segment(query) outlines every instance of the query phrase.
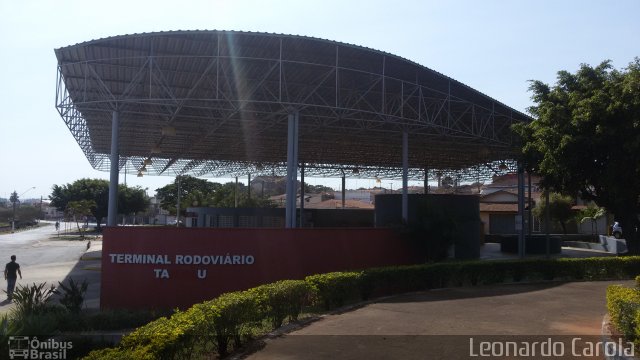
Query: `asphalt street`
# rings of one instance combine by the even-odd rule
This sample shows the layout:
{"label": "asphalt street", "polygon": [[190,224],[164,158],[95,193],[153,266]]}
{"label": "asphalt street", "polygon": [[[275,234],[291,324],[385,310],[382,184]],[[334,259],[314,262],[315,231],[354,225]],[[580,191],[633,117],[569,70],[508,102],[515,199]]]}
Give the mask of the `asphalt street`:
{"label": "asphalt street", "polygon": [[[17,261],[20,265],[23,278],[17,280],[17,285],[26,285],[45,282],[49,284],[57,285],[59,281],[63,281],[77,264],[80,257],[87,251],[87,240],[77,241],[61,240],[52,223],[42,222],[46,225],[35,229],[0,235],[0,261],[9,262],[11,255],[16,255]],[[6,282],[3,281],[0,294],[0,313],[7,311],[11,304],[6,301]],[[65,224],[61,224],[61,229],[64,229]]]}

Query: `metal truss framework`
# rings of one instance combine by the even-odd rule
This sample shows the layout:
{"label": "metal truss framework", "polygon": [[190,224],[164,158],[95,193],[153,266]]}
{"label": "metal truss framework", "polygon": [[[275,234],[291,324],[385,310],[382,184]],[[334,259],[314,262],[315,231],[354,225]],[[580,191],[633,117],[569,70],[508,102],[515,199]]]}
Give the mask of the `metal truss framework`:
{"label": "metal truss framework", "polygon": [[56,107],[93,168],[109,171],[112,112],[118,112],[120,119],[120,168],[135,172],[143,167],[149,174],[209,176],[216,177],[240,176],[249,173],[259,175],[286,175],[287,137],[287,114],[299,112],[299,163],[304,165],[306,176],[315,176],[399,179],[402,175],[402,133],[409,133],[409,178],[418,180],[447,176],[464,181],[483,181],[496,173],[515,170],[512,123],[531,120],[527,116],[465,85],[432,70],[391,54],[347,44],[299,36],[217,31],[190,31],[130,35],[97,40],[57,49],[58,67]]}

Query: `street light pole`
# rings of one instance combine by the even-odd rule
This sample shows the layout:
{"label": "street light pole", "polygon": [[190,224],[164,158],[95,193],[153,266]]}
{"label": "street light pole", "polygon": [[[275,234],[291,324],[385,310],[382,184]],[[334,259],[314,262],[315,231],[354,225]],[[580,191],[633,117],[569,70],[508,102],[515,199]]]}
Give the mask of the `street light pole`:
{"label": "street light pole", "polygon": [[35,187],[31,187],[26,190],[19,195],[17,193],[14,189],[14,191],[10,198],[11,203],[12,201],[13,207],[13,211],[12,228],[12,232],[16,231],[15,230],[16,207],[16,203],[19,201],[20,197],[21,197],[29,191],[35,189]]}

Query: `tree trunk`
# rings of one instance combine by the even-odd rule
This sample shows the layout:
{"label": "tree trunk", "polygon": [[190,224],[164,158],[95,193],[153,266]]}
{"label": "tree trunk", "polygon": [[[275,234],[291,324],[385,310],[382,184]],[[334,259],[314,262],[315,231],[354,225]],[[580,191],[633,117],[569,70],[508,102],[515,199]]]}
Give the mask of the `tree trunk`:
{"label": "tree trunk", "polygon": [[81,235],[81,239],[84,239],[84,234],[80,228],[79,223],[77,220],[76,216],[74,214],[74,220],[76,223],[79,234]]}

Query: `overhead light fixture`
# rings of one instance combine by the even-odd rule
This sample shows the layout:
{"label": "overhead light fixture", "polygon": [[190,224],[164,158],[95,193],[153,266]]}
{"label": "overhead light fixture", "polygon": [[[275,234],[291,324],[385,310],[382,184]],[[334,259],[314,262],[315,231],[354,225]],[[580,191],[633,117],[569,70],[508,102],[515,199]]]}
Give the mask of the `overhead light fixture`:
{"label": "overhead light fixture", "polygon": [[140,173],[144,173],[147,172],[146,166],[142,166],[139,171]]}
{"label": "overhead light fixture", "polygon": [[143,171],[139,171],[137,175],[137,177],[143,177],[144,176],[142,172]]}
{"label": "overhead light fixture", "polygon": [[143,163],[145,166],[148,165],[152,165],[153,162],[152,162],[151,158],[148,158],[144,160]]}
{"label": "overhead light fixture", "polygon": [[359,167],[358,169],[357,167],[353,169],[353,174],[358,175],[359,173]]}
{"label": "overhead light fixture", "polygon": [[508,168],[505,162],[501,162],[498,167],[499,170],[503,171],[507,169]]}

